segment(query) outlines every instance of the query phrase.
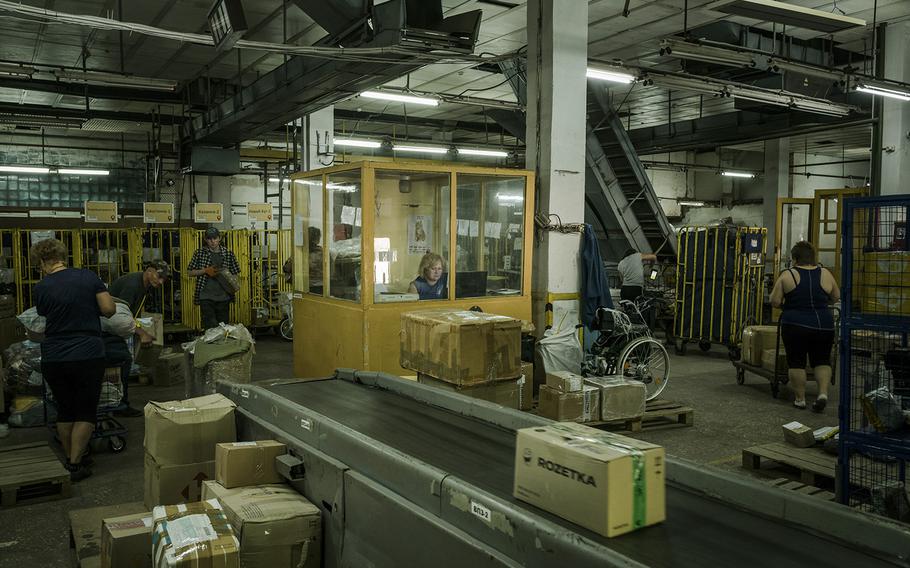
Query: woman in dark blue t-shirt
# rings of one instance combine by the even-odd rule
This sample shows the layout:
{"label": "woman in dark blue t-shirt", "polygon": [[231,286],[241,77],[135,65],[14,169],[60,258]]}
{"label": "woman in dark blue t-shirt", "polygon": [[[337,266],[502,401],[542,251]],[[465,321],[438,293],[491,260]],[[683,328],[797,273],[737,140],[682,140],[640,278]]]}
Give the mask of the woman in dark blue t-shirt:
{"label": "woman in dark blue t-shirt", "polygon": [[58,239],[48,239],[31,246],[30,254],[33,263],[39,265],[44,276],[34,289],[34,297],[37,313],[46,318],[45,337],[41,344],[42,373],[51,390],[58,408],[57,431],[67,457],[67,467],[74,482],[92,475],[82,458],[95,426],[97,405],[99,401],[105,365],[105,352],[99,317],[109,317],[115,313],[115,305],[105,286],[95,273],[82,269],[66,268],[67,250]]}
{"label": "woman in dark blue t-shirt", "polygon": [[408,293],[418,293],[420,300],[443,299],[448,299],[447,279],[447,275],[444,270],[444,262],[441,256],[432,252],[428,252],[422,257],[419,269],[419,276],[410,283]]}

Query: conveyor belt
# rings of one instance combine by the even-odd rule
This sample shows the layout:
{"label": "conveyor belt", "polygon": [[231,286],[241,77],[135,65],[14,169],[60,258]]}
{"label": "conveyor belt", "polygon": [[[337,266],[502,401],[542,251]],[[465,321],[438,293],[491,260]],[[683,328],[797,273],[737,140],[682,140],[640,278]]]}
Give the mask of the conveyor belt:
{"label": "conveyor belt", "polygon": [[786,525],[778,520],[770,520],[670,485],[667,489],[667,522],[620,537],[608,539],[512,498],[515,437],[512,432],[386,391],[339,380],[327,380],[270,386],[266,387],[277,395],[308,408],[426,463],[448,472],[511,503],[517,508],[526,509],[647,565],[658,567],[703,566],[766,566],[778,568],[813,566],[873,567],[894,565],[874,558],[844,545]]}

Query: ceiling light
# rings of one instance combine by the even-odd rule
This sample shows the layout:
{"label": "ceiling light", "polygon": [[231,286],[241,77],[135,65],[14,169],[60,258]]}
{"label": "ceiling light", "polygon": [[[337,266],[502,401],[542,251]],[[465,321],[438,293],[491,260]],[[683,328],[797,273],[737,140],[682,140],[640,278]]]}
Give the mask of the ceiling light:
{"label": "ceiling light", "polygon": [[396,145],[392,147],[394,151],[435,154],[445,154],[449,152],[449,149],[444,147],[435,147],[413,146],[400,146]]}
{"label": "ceiling light", "polygon": [[508,157],[508,152],[499,150],[472,149],[468,149],[458,148],[457,150],[458,154],[462,154],[476,156],[501,157],[503,158]]}
{"label": "ceiling light", "polygon": [[719,0],[702,8],[750,18],[765,22],[773,22],[782,23],[789,26],[831,33],[855,27],[865,26],[867,21],[826,11],[808,8],[774,0]]}
{"label": "ceiling light", "polygon": [[0,63],[0,75],[14,76],[15,77],[30,78],[39,71],[35,67],[30,67],[14,64],[4,63]]}
{"label": "ceiling light", "polygon": [[677,202],[680,206],[697,207],[703,207],[706,205],[704,201],[694,201],[682,200]]}
{"label": "ceiling light", "polygon": [[45,167],[37,167],[15,166],[0,166],[0,172],[19,173],[46,174],[50,173],[50,169]]}
{"label": "ceiling light", "polygon": [[520,195],[501,194],[497,193],[496,196],[497,200],[501,202],[509,202],[516,203],[524,201],[524,196]]}
{"label": "ceiling light", "polygon": [[755,67],[756,64],[752,54],[719,47],[699,44],[671,38],[661,41],[660,54],[678,58],[705,62],[737,67]]}
{"label": "ceiling light", "polygon": [[754,178],[756,174],[744,172],[722,171],[720,175],[728,177],[747,178]]}
{"label": "ceiling light", "polygon": [[168,91],[175,91],[178,83],[172,80],[124,75],[98,71],[55,70],[54,74],[60,82],[74,83],[153,90]]}
{"label": "ceiling light", "polygon": [[586,77],[591,79],[602,80],[625,84],[630,84],[635,80],[635,76],[625,73],[590,68],[586,68]]}
{"label": "ceiling light", "polygon": [[768,68],[774,72],[787,71],[809,76],[836,81],[843,81],[845,76],[844,72],[834,69],[829,69],[798,63],[774,59],[768,59]]}
{"label": "ceiling light", "polygon": [[857,91],[879,96],[896,99],[904,101],[910,101],[910,92],[895,89],[866,83],[859,83],[856,89]]}
{"label": "ceiling light", "polygon": [[84,169],[59,169],[55,172],[59,174],[78,175],[86,175],[103,176],[107,176],[110,174],[110,170]]}
{"label": "ceiling light", "polygon": [[361,96],[367,98],[392,101],[425,105],[430,106],[438,106],[439,102],[437,99],[433,98],[405,95],[382,91],[365,91],[359,94]]}
{"label": "ceiling light", "polygon": [[335,138],[334,145],[339,146],[370,148],[380,148],[381,143],[377,141],[368,140]]}
{"label": "ceiling light", "polygon": [[271,183],[280,183],[282,182],[286,183],[290,183],[291,180],[288,178],[270,178],[267,180]]}

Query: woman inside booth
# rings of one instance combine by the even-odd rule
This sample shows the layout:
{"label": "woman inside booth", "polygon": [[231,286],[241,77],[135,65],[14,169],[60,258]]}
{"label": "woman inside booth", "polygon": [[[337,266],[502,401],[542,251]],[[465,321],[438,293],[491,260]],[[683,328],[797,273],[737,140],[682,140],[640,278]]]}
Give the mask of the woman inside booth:
{"label": "woman inside booth", "polygon": [[444,269],[444,262],[441,256],[432,252],[428,252],[422,257],[419,268],[419,274],[417,278],[411,282],[408,291],[410,293],[417,293],[420,300],[448,299],[447,275]]}

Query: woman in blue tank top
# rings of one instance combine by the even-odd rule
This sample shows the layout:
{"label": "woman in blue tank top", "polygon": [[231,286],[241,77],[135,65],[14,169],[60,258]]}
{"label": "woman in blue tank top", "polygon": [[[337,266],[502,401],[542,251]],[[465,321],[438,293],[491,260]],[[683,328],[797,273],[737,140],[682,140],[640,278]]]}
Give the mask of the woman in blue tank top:
{"label": "woman in blue tank top", "polygon": [[780,331],[787,357],[789,382],[795,393],[794,407],[806,409],[805,394],[807,357],[818,386],[818,396],[811,409],[816,412],[823,412],[827,402],[827,394],[832,375],[831,358],[834,336],[834,322],[830,305],[840,301],[840,290],[832,274],[826,269],[817,265],[816,249],[809,243],[802,241],[795,244],[791,250],[793,267],[782,272],[775,284],[771,294],[771,302],[773,306],[782,310],[780,321]]}
{"label": "woman in blue tank top", "polygon": [[420,300],[444,299],[448,299],[447,279],[447,275],[444,271],[444,263],[441,256],[432,252],[428,252],[422,257],[419,269],[419,276],[410,283],[408,293],[418,293]]}

